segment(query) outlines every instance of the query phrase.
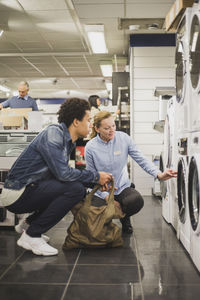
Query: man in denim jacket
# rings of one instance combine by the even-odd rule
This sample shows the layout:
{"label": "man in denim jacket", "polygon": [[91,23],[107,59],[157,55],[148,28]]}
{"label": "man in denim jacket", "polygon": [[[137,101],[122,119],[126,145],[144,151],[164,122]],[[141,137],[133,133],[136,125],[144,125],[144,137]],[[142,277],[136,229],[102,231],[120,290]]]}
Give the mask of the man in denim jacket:
{"label": "man in denim jacket", "polygon": [[70,211],[73,206],[84,198],[85,193],[85,189],[84,185],[91,182],[106,185],[111,179],[112,175],[108,173],[94,171],[74,169],[68,165],[70,155],[75,146],[75,141],[79,138],[83,138],[87,136],[89,132],[90,122],[90,108],[88,102],[79,98],[75,98],[64,101],[58,113],[58,120],[59,124],[54,124],[49,126],[40,133],[28,146],[21,154],[12,167],[5,182],[1,197],[1,202],[9,211],[17,214],[32,213],[27,219],[16,226],[18,232],[23,232],[16,244],[38,255],[56,255],[58,250],[47,244],[48,236],[42,235],[57,223]]}

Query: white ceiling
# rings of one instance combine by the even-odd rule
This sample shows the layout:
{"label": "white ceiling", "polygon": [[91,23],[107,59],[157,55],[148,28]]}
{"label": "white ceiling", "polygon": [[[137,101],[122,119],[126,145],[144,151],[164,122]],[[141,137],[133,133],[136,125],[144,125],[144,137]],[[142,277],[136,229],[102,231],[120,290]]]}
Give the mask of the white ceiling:
{"label": "white ceiling", "polygon": [[[129,36],[131,32],[127,29],[119,30],[119,23],[120,19],[125,20],[131,18],[138,19],[152,18],[152,20],[160,17],[164,19],[174,0],[55,0],[0,0],[0,28],[4,29],[4,33],[0,39],[0,83],[8,87],[13,91],[17,89],[18,82],[22,80],[27,80],[30,85],[30,95],[37,98],[44,97],[57,97],[78,96],[86,98],[91,94],[98,94],[102,97],[107,96],[105,81],[111,82],[111,78],[103,78],[100,68],[100,61],[109,61],[113,63],[114,71],[124,71],[127,63],[128,65],[128,54]],[[84,28],[84,24],[104,24],[106,41],[108,50],[108,54],[101,55],[97,54],[92,54]],[[5,93],[0,92],[0,98],[6,97]],[[139,32],[150,32],[147,28]],[[158,32],[164,32],[163,28]]]}

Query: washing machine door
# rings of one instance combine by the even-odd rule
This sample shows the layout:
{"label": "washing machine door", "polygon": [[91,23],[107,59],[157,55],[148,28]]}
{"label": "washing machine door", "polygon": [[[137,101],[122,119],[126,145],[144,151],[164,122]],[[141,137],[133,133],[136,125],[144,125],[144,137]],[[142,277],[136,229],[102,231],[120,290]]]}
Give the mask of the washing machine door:
{"label": "washing machine door", "polygon": [[185,223],[186,219],[186,199],[186,168],[184,160],[181,158],[180,158],[178,163],[178,167],[177,184],[178,200],[179,218],[182,223]]}
{"label": "washing machine door", "polygon": [[185,91],[186,85],[185,79],[186,71],[186,62],[184,45],[183,40],[185,32],[185,24],[186,20],[184,17],[179,27],[177,32],[176,51],[175,57],[176,73],[176,96],[177,102],[183,102],[184,100]]}
{"label": "washing machine door", "polygon": [[190,161],[189,170],[188,192],[189,200],[189,209],[191,225],[194,232],[195,231],[198,235],[200,232],[199,211],[200,207],[200,181],[199,183],[200,177],[200,171],[199,167],[200,161],[200,155],[196,155],[198,156],[193,156]]}
{"label": "washing machine door", "polygon": [[190,38],[189,51],[190,49],[189,56],[189,60],[190,76],[191,84],[194,90],[195,89],[196,89],[198,85],[199,81],[200,71],[200,23],[199,19],[197,15],[194,15],[193,19],[192,20],[190,31]]}

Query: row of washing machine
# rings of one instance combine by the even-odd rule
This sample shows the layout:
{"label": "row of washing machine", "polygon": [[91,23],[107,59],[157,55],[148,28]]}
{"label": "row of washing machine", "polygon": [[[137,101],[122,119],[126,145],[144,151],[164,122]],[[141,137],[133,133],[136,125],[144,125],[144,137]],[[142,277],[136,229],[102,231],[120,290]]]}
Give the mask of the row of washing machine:
{"label": "row of washing machine", "polygon": [[176,55],[175,59],[176,65],[176,95],[169,100],[165,124],[164,137],[164,151],[163,160],[164,168],[171,168],[178,171],[177,179],[175,178],[168,180],[164,186],[162,196],[162,213],[167,222],[173,226],[177,233],[177,237],[181,242],[191,257],[198,270],[200,271],[200,3],[195,3],[192,8],[188,8],[185,13],[179,24],[177,32],[177,36]]}

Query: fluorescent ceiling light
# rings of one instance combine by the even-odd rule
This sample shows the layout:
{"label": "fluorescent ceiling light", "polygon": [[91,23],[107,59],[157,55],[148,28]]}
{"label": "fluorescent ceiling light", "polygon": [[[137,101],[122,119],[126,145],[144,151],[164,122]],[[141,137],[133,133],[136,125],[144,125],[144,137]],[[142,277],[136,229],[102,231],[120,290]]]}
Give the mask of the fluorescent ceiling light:
{"label": "fluorescent ceiling light", "polygon": [[10,90],[10,89],[2,85],[0,85],[0,90],[4,92],[9,92]]}
{"label": "fluorescent ceiling light", "polygon": [[112,73],[113,69],[111,63],[110,65],[108,64],[102,64],[101,66],[100,64],[101,71],[104,77],[112,77]]}
{"label": "fluorescent ceiling light", "polygon": [[0,38],[3,34],[4,30],[0,30]]}
{"label": "fluorescent ceiling light", "polygon": [[105,41],[104,32],[104,25],[85,25],[85,27],[88,37],[93,53],[108,53],[108,52]]}

